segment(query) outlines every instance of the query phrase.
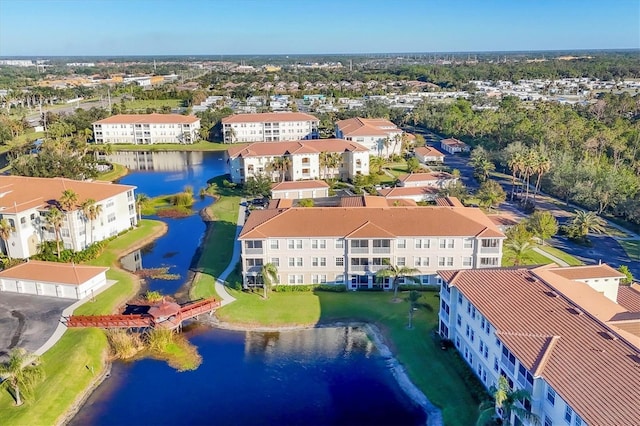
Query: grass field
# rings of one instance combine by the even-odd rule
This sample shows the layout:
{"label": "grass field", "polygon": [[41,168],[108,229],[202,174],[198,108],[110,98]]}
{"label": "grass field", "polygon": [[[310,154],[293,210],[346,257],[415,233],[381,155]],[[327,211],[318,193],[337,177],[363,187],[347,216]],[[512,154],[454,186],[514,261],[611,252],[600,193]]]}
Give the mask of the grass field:
{"label": "grass field", "polygon": [[[619,243],[623,248],[631,260],[634,261],[640,262],[640,240],[618,240]],[[640,277],[637,278],[640,279]]]}
{"label": "grass field", "polygon": [[116,151],[224,151],[233,146],[237,146],[237,144],[226,144],[217,142],[199,141],[192,144],[171,144],[173,143],[163,144],[142,145],[134,144],[113,144],[113,149]]}
{"label": "grass field", "polygon": [[231,260],[237,227],[238,210],[242,192],[234,188],[225,188],[222,182],[227,176],[215,178],[212,182],[215,186],[209,192],[217,198],[208,210],[213,220],[209,225],[202,245],[203,249],[198,264],[198,269],[201,273],[198,279],[194,283],[191,292],[192,298],[209,297],[217,297],[214,287],[215,279],[228,265]]}
{"label": "grass field", "polygon": [[128,173],[128,169],[124,166],[116,163],[112,163],[113,168],[111,171],[101,174],[96,179],[102,181],[107,181],[112,182],[124,176]]}
{"label": "grass field", "polygon": [[[108,349],[108,344],[104,332],[99,329],[72,329],[66,331],[60,340],[41,357],[47,378],[35,387],[34,398],[27,401],[22,407],[13,407],[13,400],[5,390],[0,395],[0,412],[2,412],[2,424],[13,425],[45,425],[58,424],[67,411],[77,399],[91,384],[97,375],[103,370]],[[96,296],[95,302],[88,302],[76,309],[75,314],[106,314],[111,313],[128,299],[133,296],[137,288],[134,276],[122,270],[112,268],[107,274],[107,278],[119,280],[113,286]],[[98,266],[114,266],[116,261],[131,247],[151,238],[161,232],[164,226],[161,222],[144,220],[139,227],[111,241],[100,257],[89,263]]]}
{"label": "grass field", "polygon": [[571,266],[583,265],[584,263],[578,259],[571,255],[563,251],[551,246],[546,245],[542,246],[543,245],[537,245],[540,249],[564,261]]}
{"label": "grass field", "polygon": [[424,292],[419,302],[419,308],[414,317],[414,329],[407,330],[409,302],[391,303],[391,293],[373,292],[332,293],[328,292],[304,293],[270,293],[268,300],[263,300],[259,293],[253,294],[231,291],[237,301],[218,310],[216,314],[221,320],[249,325],[275,326],[310,325],[333,323],[339,321],[362,321],[377,324],[394,353],[406,369],[413,383],[420,388],[431,401],[442,409],[445,425],[470,425],[475,423],[478,403],[468,389],[469,385],[466,381],[472,375],[460,359],[455,350],[443,351],[432,334],[438,323],[439,295],[435,292]]}
{"label": "grass field", "polygon": [[[525,254],[520,264],[523,265],[529,265],[546,264],[553,263],[553,261],[543,255],[532,250]],[[505,267],[514,265],[513,252],[507,248],[503,248],[503,256],[501,266]]]}

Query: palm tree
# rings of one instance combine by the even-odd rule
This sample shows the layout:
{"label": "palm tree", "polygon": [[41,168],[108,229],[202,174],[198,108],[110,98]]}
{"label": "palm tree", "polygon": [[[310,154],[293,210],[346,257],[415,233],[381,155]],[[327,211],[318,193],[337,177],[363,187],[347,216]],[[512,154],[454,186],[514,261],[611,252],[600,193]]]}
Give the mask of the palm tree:
{"label": "palm tree", "polygon": [[90,220],[89,218],[92,208],[95,204],[95,200],[90,198],[83,201],[80,205],[81,210],[85,224],[85,245],[87,245],[87,224]]}
{"label": "palm tree", "polygon": [[321,169],[323,172],[321,176],[322,179],[326,179],[326,177],[328,174],[328,169],[329,155],[331,154],[325,151],[321,151],[319,155],[319,165]]}
{"label": "palm tree", "polygon": [[536,211],[528,221],[528,226],[531,230],[541,241],[543,246],[545,245],[545,241],[558,233],[558,223],[554,216],[548,211]]}
{"label": "palm tree", "polygon": [[58,260],[60,257],[60,231],[63,224],[64,216],[62,212],[58,208],[54,206],[49,209],[46,216],[46,219],[50,226],[54,230],[56,242],[57,250],[57,254]]}
{"label": "palm tree", "polygon": [[493,180],[488,180],[483,182],[476,194],[480,201],[480,204],[490,209],[497,205],[506,200],[506,194],[499,183]]}
{"label": "palm tree", "polygon": [[376,278],[381,279],[388,278],[392,278],[392,283],[394,290],[394,294],[393,301],[398,301],[397,297],[398,287],[399,282],[400,278],[405,278],[409,279],[415,283],[416,283],[420,280],[413,275],[420,273],[418,269],[405,266],[388,265],[385,269],[379,270],[376,274]]}
{"label": "palm tree", "polygon": [[6,249],[6,253],[9,260],[12,260],[9,252],[9,247],[8,240],[11,236],[12,232],[16,229],[12,226],[6,218],[2,218],[0,221],[0,237],[3,241]]}
{"label": "palm tree", "polygon": [[276,157],[268,164],[268,168],[279,173],[281,178],[281,182],[285,182],[286,172],[291,166],[291,158],[283,156],[281,157]]}
{"label": "palm tree", "polygon": [[0,385],[11,388],[13,392],[15,400],[15,405],[19,406],[23,404],[21,393],[27,396],[31,394],[35,385],[44,378],[44,371],[37,357],[28,353],[23,348],[15,348],[11,353],[8,361],[0,364],[0,377],[6,378]]}
{"label": "palm tree", "polygon": [[515,194],[515,190],[516,176],[520,174],[523,169],[523,156],[520,152],[516,152],[508,159],[508,166],[512,171],[512,188],[510,198],[512,202]]}
{"label": "palm tree", "polygon": [[538,158],[536,163],[537,167],[536,169],[537,177],[533,198],[535,202],[537,193],[539,192],[541,183],[542,176],[550,170],[552,165],[550,160],[545,154],[541,153]]}
{"label": "palm tree", "polygon": [[140,193],[136,194],[136,202],[138,217],[138,222],[142,221],[141,220],[141,213],[142,205],[143,205],[148,202],[150,198],[145,194],[143,193]]}
{"label": "palm tree", "polygon": [[272,263],[267,263],[262,266],[261,270],[261,274],[263,282],[263,295],[264,299],[267,299],[267,292],[273,283],[277,281],[278,277],[278,271],[277,266]]}
{"label": "palm tree", "polygon": [[530,393],[524,389],[512,390],[505,376],[499,375],[497,386],[490,387],[490,392],[493,397],[493,401],[487,401],[480,406],[481,412],[475,426],[484,426],[497,418],[501,424],[510,424],[511,415],[512,413],[522,420],[529,424],[540,425],[540,420],[538,416],[519,405],[521,400],[530,398]]}
{"label": "palm tree", "polygon": [[517,266],[521,264],[525,257],[533,248],[532,244],[527,241],[523,241],[513,240],[505,243],[505,248],[509,249],[513,254],[512,258],[515,266]]}
{"label": "palm tree", "polygon": [[342,154],[338,152],[333,152],[329,154],[328,158],[328,162],[327,166],[332,172],[331,176],[334,177],[335,175],[335,170],[339,168],[342,161]]}
{"label": "palm tree", "polygon": [[89,213],[88,217],[90,221],[91,225],[91,243],[93,243],[93,221],[95,220],[101,215],[103,208],[101,204],[94,204],[89,210],[88,214]]}
{"label": "palm tree", "polygon": [[60,205],[64,211],[69,212],[76,204],[78,200],[78,197],[75,191],[69,189],[63,191],[62,195],[59,200]]}
{"label": "palm tree", "polygon": [[524,171],[526,181],[525,183],[526,189],[525,202],[528,201],[530,188],[530,177],[535,173],[538,168],[538,157],[535,151],[531,150],[525,154],[523,161]]}
{"label": "palm tree", "polygon": [[601,217],[597,216],[595,212],[588,212],[581,210],[577,210],[571,223],[580,231],[580,235],[585,236],[590,232],[600,233],[604,233],[605,222]]}

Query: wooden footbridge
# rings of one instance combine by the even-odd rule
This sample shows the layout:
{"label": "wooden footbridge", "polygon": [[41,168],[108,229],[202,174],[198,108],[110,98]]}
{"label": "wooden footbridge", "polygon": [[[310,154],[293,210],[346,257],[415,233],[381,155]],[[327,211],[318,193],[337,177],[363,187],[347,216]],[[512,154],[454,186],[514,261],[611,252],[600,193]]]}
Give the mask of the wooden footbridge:
{"label": "wooden footbridge", "polygon": [[214,310],[220,306],[220,302],[213,298],[193,301],[182,305],[164,300],[160,303],[149,307],[148,312],[140,314],[128,314],[106,315],[86,316],[74,315],[64,318],[63,323],[70,328],[88,327],[107,328],[152,328],[175,329],[181,327],[183,321],[193,318],[206,313],[211,314]]}

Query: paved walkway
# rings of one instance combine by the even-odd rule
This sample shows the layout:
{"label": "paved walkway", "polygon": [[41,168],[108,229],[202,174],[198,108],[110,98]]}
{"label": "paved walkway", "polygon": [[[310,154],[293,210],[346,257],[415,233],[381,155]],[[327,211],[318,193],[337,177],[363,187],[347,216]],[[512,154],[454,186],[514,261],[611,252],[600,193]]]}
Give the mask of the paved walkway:
{"label": "paved walkway", "polygon": [[215,289],[221,300],[221,306],[224,306],[236,300],[236,299],[227,292],[226,287],[226,279],[234,269],[240,259],[241,251],[241,242],[237,240],[240,233],[245,222],[246,201],[243,197],[239,205],[239,209],[236,232],[235,236],[233,254],[230,262],[226,269],[216,278]]}
{"label": "paved walkway", "polygon": [[560,266],[570,266],[568,263],[557,257],[545,251],[538,247],[533,247],[533,251],[534,251],[548,258]]}

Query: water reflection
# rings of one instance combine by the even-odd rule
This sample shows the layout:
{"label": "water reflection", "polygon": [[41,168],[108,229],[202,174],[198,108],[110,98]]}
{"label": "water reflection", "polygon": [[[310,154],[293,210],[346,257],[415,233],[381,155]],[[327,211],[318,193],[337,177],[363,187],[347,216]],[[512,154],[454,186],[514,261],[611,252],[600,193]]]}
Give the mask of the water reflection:
{"label": "water reflection", "polygon": [[137,250],[121,258],[120,262],[122,267],[126,270],[130,272],[135,272],[139,270],[143,269],[142,262],[142,255],[141,250]]}
{"label": "water reflection", "polygon": [[123,165],[130,170],[141,171],[181,171],[198,166],[202,165],[204,158],[204,152],[192,151],[194,152],[167,151],[120,151],[110,154],[99,154],[99,159]]}

